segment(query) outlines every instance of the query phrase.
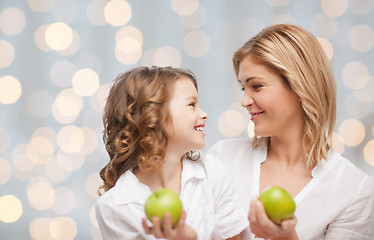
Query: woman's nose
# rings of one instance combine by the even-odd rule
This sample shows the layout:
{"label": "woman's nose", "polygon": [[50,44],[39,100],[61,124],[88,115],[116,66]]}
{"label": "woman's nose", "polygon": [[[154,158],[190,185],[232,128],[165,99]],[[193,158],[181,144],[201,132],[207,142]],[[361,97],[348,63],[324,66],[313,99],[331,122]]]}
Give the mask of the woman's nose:
{"label": "woman's nose", "polygon": [[251,105],[252,105],[254,101],[253,102],[253,98],[250,96],[248,95],[250,94],[245,93],[241,101],[241,106],[245,108],[247,108]]}

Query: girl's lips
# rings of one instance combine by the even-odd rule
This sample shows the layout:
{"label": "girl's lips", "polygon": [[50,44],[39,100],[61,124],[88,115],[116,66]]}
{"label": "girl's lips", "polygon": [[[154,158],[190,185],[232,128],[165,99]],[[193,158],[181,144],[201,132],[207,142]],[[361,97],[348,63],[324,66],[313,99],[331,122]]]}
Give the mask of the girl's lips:
{"label": "girl's lips", "polygon": [[257,118],[260,114],[264,113],[266,111],[263,111],[259,112],[252,112],[250,113],[251,117],[251,119],[252,121]]}
{"label": "girl's lips", "polygon": [[206,124],[200,124],[202,125],[198,125],[194,127],[195,130],[201,133],[205,136],[204,131],[203,133],[205,125]]}

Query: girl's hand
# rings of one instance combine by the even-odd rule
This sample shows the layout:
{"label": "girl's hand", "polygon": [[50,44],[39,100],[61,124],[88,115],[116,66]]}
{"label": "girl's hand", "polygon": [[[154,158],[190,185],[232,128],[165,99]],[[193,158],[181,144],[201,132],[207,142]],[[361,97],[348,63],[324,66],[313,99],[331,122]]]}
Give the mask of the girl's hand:
{"label": "girl's hand", "polygon": [[296,223],[297,221],[295,215],[292,219],[283,220],[280,226],[276,224],[269,219],[266,213],[263,204],[258,200],[256,199],[251,201],[249,219],[251,232],[255,234],[258,237],[268,239],[298,239],[295,229]]}
{"label": "girl's hand", "polygon": [[165,214],[162,229],[161,226],[161,222],[158,217],[154,217],[151,222],[152,222],[153,226],[151,227],[148,226],[145,219],[143,217],[142,222],[143,228],[147,234],[153,234],[157,238],[163,238],[172,240],[176,239],[185,240],[197,240],[197,235],[195,231],[185,223],[186,216],[186,212],[182,211],[180,218],[178,222],[173,229],[172,222],[170,214],[168,213]]}

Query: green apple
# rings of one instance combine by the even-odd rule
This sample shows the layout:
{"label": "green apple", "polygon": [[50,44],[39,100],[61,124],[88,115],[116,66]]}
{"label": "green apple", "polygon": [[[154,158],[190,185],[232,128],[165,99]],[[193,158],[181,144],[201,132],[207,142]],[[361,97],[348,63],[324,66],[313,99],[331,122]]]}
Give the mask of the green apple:
{"label": "green apple", "polygon": [[280,187],[276,186],[272,186],[265,189],[264,190],[259,197],[259,201],[263,203],[266,212],[269,218],[275,223],[279,225],[282,220],[292,218],[296,207],[296,205],[291,195],[284,189]]}
{"label": "green apple", "polygon": [[144,207],[146,215],[149,220],[156,216],[160,218],[162,227],[163,218],[166,212],[170,213],[172,220],[172,225],[175,226],[179,219],[183,208],[182,204],[178,195],[173,191],[169,189],[164,188],[155,192],[147,198]]}

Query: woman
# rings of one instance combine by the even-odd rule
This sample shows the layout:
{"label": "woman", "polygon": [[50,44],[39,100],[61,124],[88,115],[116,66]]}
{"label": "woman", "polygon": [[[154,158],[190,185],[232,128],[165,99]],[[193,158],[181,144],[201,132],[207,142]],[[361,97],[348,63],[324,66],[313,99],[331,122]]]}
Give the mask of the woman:
{"label": "woman", "polygon": [[[251,238],[294,239],[374,239],[374,180],[332,149],[332,137],[336,116],[336,87],[332,71],[327,57],[317,39],[312,34],[297,26],[281,24],[268,27],[244,44],[233,56],[233,64],[238,81],[244,92],[241,105],[247,109],[255,126],[253,139],[236,139],[220,141],[208,151],[219,156],[233,173],[237,190],[240,194],[242,207],[249,211]],[[295,218],[283,221],[280,226],[275,224],[267,217],[262,204],[256,198],[266,188],[273,185],[281,186],[291,194],[297,204]]]}

